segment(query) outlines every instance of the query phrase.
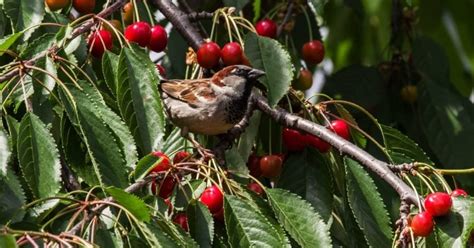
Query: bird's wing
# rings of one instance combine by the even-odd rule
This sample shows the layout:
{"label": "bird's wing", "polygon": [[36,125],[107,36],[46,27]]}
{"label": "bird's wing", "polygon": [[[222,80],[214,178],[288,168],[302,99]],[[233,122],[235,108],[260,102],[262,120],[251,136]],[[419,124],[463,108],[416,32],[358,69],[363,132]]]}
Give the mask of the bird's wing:
{"label": "bird's wing", "polygon": [[210,102],[215,101],[215,92],[211,87],[208,79],[204,80],[202,79],[197,79],[195,80],[175,80],[162,82],[160,85],[162,91],[171,97],[181,101],[187,103],[191,106],[198,106],[200,102],[204,101]]}

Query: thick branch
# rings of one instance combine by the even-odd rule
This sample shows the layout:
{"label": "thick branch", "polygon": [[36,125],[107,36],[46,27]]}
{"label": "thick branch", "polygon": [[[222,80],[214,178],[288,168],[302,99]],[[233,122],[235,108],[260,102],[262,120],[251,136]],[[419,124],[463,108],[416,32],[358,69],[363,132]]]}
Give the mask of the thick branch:
{"label": "thick branch", "polygon": [[[74,29],[69,40],[72,40],[80,35],[89,31],[93,26],[95,22],[94,19],[89,19],[82,24],[78,27]],[[30,66],[34,65],[37,61],[41,59],[50,54],[57,53],[61,48],[55,45],[45,51],[40,53],[36,56],[28,60],[23,62],[25,65]],[[104,18],[110,15],[117,10],[123,6],[127,2],[124,0],[118,0],[107,8],[98,13],[97,16]],[[0,76],[0,83],[10,79],[19,74],[19,70],[20,69],[16,68]],[[27,71],[27,68],[22,69]]]}
{"label": "thick branch", "polygon": [[154,0],[155,4],[163,15],[172,23],[174,28],[186,39],[191,47],[196,51],[197,51],[203,41],[202,37],[193,25],[189,19],[187,14],[181,11],[178,7],[168,0]]}
{"label": "thick branch", "polygon": [[[389,169],[389,164],[379,160],[360,148],[335,134],[324,127],[289,113],[283,109],[279,108],[271,108],[268,104],[266,99],[260,95],[254,95],[253,99],[256,103],[256,107],[268,115],[281,124],[304,131],[319,137],[329,143],[341,152],[355,159],[374,172],[384,180],[392,187],[396,190],[400,197],[408,203],[417,203],[417,198],[415,192]],[[198,48],[203,39],[198,32],[193,29],[191,24],[187,15],[182,12],[168,0],[155,0],[155,3],[162,12],[177,29],[194,48]]]}

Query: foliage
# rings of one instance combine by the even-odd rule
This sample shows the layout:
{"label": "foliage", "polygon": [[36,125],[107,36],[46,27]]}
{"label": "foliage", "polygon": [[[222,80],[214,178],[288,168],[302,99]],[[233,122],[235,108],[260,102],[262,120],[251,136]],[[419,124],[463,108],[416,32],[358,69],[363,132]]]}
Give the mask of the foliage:
{"label": "foliage", "polygon": [[[449,191],[460,186],[473,194],[474,136],[474,107],[472,101],[474,58],[473,33],[468,21],[473,3],[414,1],[349,0],[345,1],[310,0],[280,1],[258,0],[181,1],[176,11],[205,11],[188,25],[182,20],[189,15],[176,12],[173,20],[162,7],[172,1],[135,1],[134,19],[167,26],[168,44],[164,52],[157,53],[126,40],[122,33],[127,25],[122,8],[126,1],[97,0],[93,15],[80,15],[72,3],[54,12],[41,0],[2,0],[0,8],[0,247],[64,245],[111,247],[389,247],[396,245],[435,247],[472,247],[474,224],[474,197],[454,197],[450,213],[435,219],[435,228],[429,237],[412,239],[408,223],[411,216],[423,210],[418,202],[400,198],[400,185],[407,186],[422,197],[431,191]],[[225,160],[220,162],[219,142],[231,136],[214,137],[197,134],[181,137],[182,130],[167,118],[159,83],[167,78],[198,79],[210,76],[225,65],[221,64],[211,69],[202,69],[188,46],[194,42],[179,26],[222,45],[235,40],[243,49],[241,63],[265,71],[253,93],[263,95],[269,107],[277,110],[279,115],[274,117],[262,108],[254,111],[247,124],[224,148]],[[306,42],[316,39],[324,42],[324,61],[318,65],[304,62],[301,49]],[[112,30],[113,46],[97,57],[88,38],[98,29]],[[200,199],[204,189],[216,184],[224,196],[217,212]],[[281,137],[282,123],[299,130],[301,149],[291,150]],[[254,24],[265,17],[277,23],[277,37],[264,37],[255,30]],[[292,87],[302,67],[314,74],[311,88],[304,93]],[[349,124],[351,136],[348,141],[332,134],[331,120],[341,119]],[[278,176],[267,178],[261,175],[259,159],[268,155],[278,156],[272,168]],[[209,151],[194,146],[190,139],[211,150],[215,157],[206,156]],[[394,174],[367,165],[380,160],[380,165]],[[176,214],[186,214],[187,224],[175,220]],[[186,150],[190,155],[176,160],[175,153]],[[313,131],[325,126],[331,136]],[[165,67],[166,75],[157,70],[156,63]],[[157,20],[162,9],[167,18]],[[170,157],[169,161],[158,155],[158,151]],[[312,123],[303,123],[296,116]]]}

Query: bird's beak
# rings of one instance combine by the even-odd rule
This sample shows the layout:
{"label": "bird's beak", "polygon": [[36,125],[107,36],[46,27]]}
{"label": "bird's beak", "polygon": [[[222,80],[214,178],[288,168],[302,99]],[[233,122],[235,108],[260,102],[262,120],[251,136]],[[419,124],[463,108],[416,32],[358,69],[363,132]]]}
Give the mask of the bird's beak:
{"label": "bird's beak", "polygon": [[248,73],[248,77],[251,79],[256,79],[264,75],[265,73],[264,71],[257,69],[253,69]]}

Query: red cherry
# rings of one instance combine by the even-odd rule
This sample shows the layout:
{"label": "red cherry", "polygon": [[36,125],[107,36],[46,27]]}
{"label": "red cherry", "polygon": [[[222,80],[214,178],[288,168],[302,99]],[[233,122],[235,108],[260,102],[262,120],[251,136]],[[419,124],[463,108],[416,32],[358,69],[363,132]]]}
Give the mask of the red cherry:
{"label": "red cherry", "polygon": [[60,9],[64,8],[68,6],[70,2],[70,0],[45,0],[45,2],[48,7],[51,11],[56,11]]}
{"label": "red cherry", "polygon": [[159,52],[163,51],[166,47],[167,45],[168,39],[166,31],[163,27],[159,25],[155,25],[155,26],[151,28],[151,35],[148,46],[149,49],[155,52]]}
{"label": "red cherry", "polygon": [[273,20],[269,19],[264,19],[260,21],[255,25],[256,30],[259,35],[268,37],[273,38],[275,38],[277,35],[277,26],[275,22]]}
{"label": "red cherry", "polygon": [[449,194],[442,192],[436,192],[430,194],[426,197],[424,202],[425,210],[431,214],[433,216],[441,216],[445,215],[449,212],[452,205],[452,200]]}
{"label": "red cherry", "polygon": [[186,214],[184,213],[179,213],[174,216],[173,221],[175,223],[182,227],[185,231],[187,231],[189,230],[188,225],[188,219]]}
{"label": "red cherry", "polygon": [[148,45],[150,41],[151,33],[151,29],[149,24],[145,22],[136,22],[126,27],[125,32],[125,37],[128,41],[138,43],[139,46],[144,47]]}
{"label": "red cherry", "polygon": [[91,35],[88,41],[88,42],[91,52],[92,55],[97,58],[101,58],[105,50],[109,50],[113,47],[112,37],[111,33],[108,31],[103,29],[95,32]]}
{"label": "red cherry", "polygon": [[168,170],[171,166],[171,161],[168,156],[160,151],[156,151],[151,153],[151,155],[152,155],[162,160],[157,164],[155,166],[150,172],[159,172]]}
{"label": "red cherry", "polygon": [[179,163],[190,156],[190,154],[188,152],[184,151],[181,151],[177,152],[173,158],[173,164],[175,164]]}
{"label": "red cherry", "polygon": [[209,208],[210,212],[213,214],[218,213],[223,207],[223,195],[219,188],[215,185],[212,186],[207,188],[206,188],[200,197],[200,201]]}
{"label": "red cherry", "polygon": [[96,3],[96,1],[94,0],[73,0],[73,6],[79,13],[84,14],[92,13],[95,7]]}
{"label": "red cherry", "polygon": [[350,130],[348,124],[343,120],[339,119],[331,122],[331,125],[330,130],[334,131],[336,134],[347,140],[349,140],[350,136]]}
{"label": "red cherry", "polygon": [[451,194],[451,196],[456,197],[462,196],[464,197],[468,196],[468,194],[465,190],[461,189],[458,188],[458,189],[453,190]]}
{"label": "red cherry", "polygon": [[162,77],[166,77],[166,72],[165,68],[161,65],[160,64],[156,64],[156,67],[159,73]]}
{"label": "red cherry", "polygon": [[318,64],[323,60],[325,51],[324,50],[324,45],[318,40],[314,40],[304,44],[301,51],[303,59],[309,64]]}
{"label": "red cherry", "polygon": [[230,42],[232,43],[228,43],[222,48],[221,53],[222,59],[225,65],[230,65],[241,64],[243,56],[241,47],[239,43],[237,42]]}
{"label": "red cherry", "polygon": [[264,191],[262,187],[257,183],[256,182],[252,182],[248,184],[247,187],[252,191],[258,195],[262,195]]}
{"label": "red cherry", "polygon": [[158,196],[159,196],[164,199],[168,198],[172,194],[176,181],[174,177],[172,176],[168,176],[164,178],[161,184],[157,183],[154,181],[152,181],[151,186],[151,188],[153,195],[157,195],[157,191],[159,188]]}
{"label": "red cherry", "polygon": [[219,45],[213,42],[209,42],[201,45],[197,52],[197,60],[200,66],[204,68],[210,69],[216,66],[218,63],[221,56],[221,53]]}
{"label": "red cherry", "polygon": [[331,147],[331,145],[318,137],[310,134],[307,134],[305,135],[306,143],[309,145],[315,148],[321,152],[321,153],[325,153],[329,151]]}
{"label": "red cherry", "polygon": [[217,213],[213,214],[213,216],[217,221],[224,222],[224,208],[221,208]]}
{"label": "red cherry", "polygon": [[277,177],[281,174],[283,161],[281,157],[277,155],[269,155],[262,157],[260,161],[260,167],[263,176],[269,178],[273,178]]}
{"label": "red cherry", "polygon": [[303,151],[306,146],[306,142],[303,134],[301,133],[297,130],[288,128],[284,128],[282,132],[282,136],[283,142],[288,151]]}
{"label": "red cherry", "polygon": [[432,232],[434,224],[432,215],[430,213],[426,212],[422,212],[414,216],[411,221],[410,226],[415,236],[420,237],[427,237]]}
{"label": "red cherry", "polygon": [[260,166],[260,157],[254,154],[251,154],[248,159],[247,165],[251,175],[255,177],[260,177],[262,172],[261,173]]}

